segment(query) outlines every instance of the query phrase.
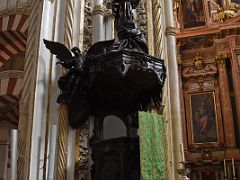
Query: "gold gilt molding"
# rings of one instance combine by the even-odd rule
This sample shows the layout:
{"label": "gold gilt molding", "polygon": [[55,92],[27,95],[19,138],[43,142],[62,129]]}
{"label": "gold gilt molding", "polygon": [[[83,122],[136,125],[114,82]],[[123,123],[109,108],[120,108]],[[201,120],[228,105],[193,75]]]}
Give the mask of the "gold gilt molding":
{"label": "gold gilt molding", "polygon": [[29,15],[31,11],[31,4],[29,4],[25,6],[20,8],[13,8],[5,9],[0,11],[0,17],[1,17],[9,15],[17,14],[24,15]]}
{"label": "gold gilt molding", "polygon": [[176,36],[176,32],[175,27],[166,27],[166,35],[169,35]]}

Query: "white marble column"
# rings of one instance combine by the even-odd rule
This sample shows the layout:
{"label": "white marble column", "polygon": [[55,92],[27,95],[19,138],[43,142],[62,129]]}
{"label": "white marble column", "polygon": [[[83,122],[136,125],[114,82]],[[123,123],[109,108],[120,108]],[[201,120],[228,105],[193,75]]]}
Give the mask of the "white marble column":
{"label": "white marble column", "polygon": [[96,42],[105,40],[105,24],[104,22],[105,8],[103,4],[103,0],[94,0],[94,5],[92,13],[93,17],[92,37],[92,43],[96,43]]}
{"label": "white marble column", "polygon": [[106,15],[105,20],[106,18],[105,25],[105,40],[109,40],[114,39],[114,25],[113,27],[114,22],[113,20],[114,18],[112,14],[112,10],[111,9],[107,9],[105,12],[105,17]]}
{"label": "white marble column", "polygon": [[172,168],[169,173],[172,173],[175,180],[181,179],[177,172],[178,169],[182,169],[184,167],[183,166],[180,162],[182,161],[182,157],[180,148],[180,144],[183,144],[182,133],[181,115],[180,106],[179,81],[178,76],[178,66],[177,62],[176,43],[176,35],[174,26],[173,9],[173,1],[171,0],[165,0],[164,3],[165,20],[166,28],[167,53],[167,58],[166,62],[167,70],[167,74],[168,96],[168,104],[170,119],[170,121],[172,129],[172,149],[174,149],[173,153],[172,164],[173,164]]}

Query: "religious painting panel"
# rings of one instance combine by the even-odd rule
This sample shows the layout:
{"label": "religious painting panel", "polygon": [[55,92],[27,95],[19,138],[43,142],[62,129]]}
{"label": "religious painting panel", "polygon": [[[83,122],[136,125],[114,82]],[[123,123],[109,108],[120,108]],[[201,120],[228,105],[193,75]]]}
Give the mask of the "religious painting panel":
{"label": "religious painting panel", "polygon": [[202,93],[195,93],[190,95],[190,101],[191,115],[192,133],[193,139],[193,143],[199,143],[214,142],[218,142],[218,133],[216,107],[215,100],[215,96],[214,92],[206,92]]}
{"label": "religious painting panel", "polygon": [[183,20],[183,24],[184,28],[190,28],[194,27],[203,26],[205,25],[205,20],[204,5],[202,0],[181,0],[182,10]]}
{"label": "religious painting panel", "polygon": [[193,80],[188,82],[185,82],[184,87],[184,96],[186,119],[185,125],[187,130],[188,148],[190,149],[194,149],[202,147],[210,147],[219,148],[224,146],[224,137],[222,119],[221,108],[219,87],[217,82],[209,76],[209,81],[205,79],[205,82]]}

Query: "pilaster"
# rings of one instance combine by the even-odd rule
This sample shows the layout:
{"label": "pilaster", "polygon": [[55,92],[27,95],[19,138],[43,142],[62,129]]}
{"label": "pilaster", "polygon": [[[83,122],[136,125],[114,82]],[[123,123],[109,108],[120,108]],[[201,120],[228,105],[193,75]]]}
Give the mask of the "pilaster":
{"label": "pilaster", "polygon": [[226,55],[221,55],[216,57],[216,61],[218,66],[219,76],[219,83],[221,98],[221,102],[222,110],[223,120],[225,135],[226,147],[230,148],[235,147],[236,147],[235,136],[234,128],[233,117],[231,102],[229,90],[229,86],[228,81],[226,69],[226,60],[228,60],[228,56]]}
{"label": "pilaster", "polygon": [[[231,50],[232,58],[229,60],[231,60],[232,70],[233,85],[234,89],[235,102],[236,106],[237,113],[238,125],[238,129],[240,130],[240,90],[239,92],[240,86],[240,60],[238,63],[238,58],[239,54],[235,51],[236,47],[236,40],[233,40],[231,43]],[[240,137],[240,131],[237,131],[239,132],[238,137]],[[236,144],[240,144],[240,139],[239,142]]]}

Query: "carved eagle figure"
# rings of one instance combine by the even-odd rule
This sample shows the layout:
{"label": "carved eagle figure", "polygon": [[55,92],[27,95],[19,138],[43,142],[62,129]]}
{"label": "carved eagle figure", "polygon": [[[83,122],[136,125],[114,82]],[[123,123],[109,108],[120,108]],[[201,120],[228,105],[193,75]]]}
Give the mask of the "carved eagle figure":
{"label": "carved eagle figure", "polygon": [[[80,68],[82,67],[78,67],[82,65],[82,57],[80,49],[78,47],[74,47],[71,49],[71,53],[69,50],[64,44],[57,42],[51,41],[47,41],[49,40],[43,39],[44,43],[47,49],[49,49],[52,54],[56,55],[56,58],[60,61],[56,63],[59,64],[61,64],[64,68],[69,69],[76,68]],[[73,56],[72,57],[72,52],[75,55]]]}

